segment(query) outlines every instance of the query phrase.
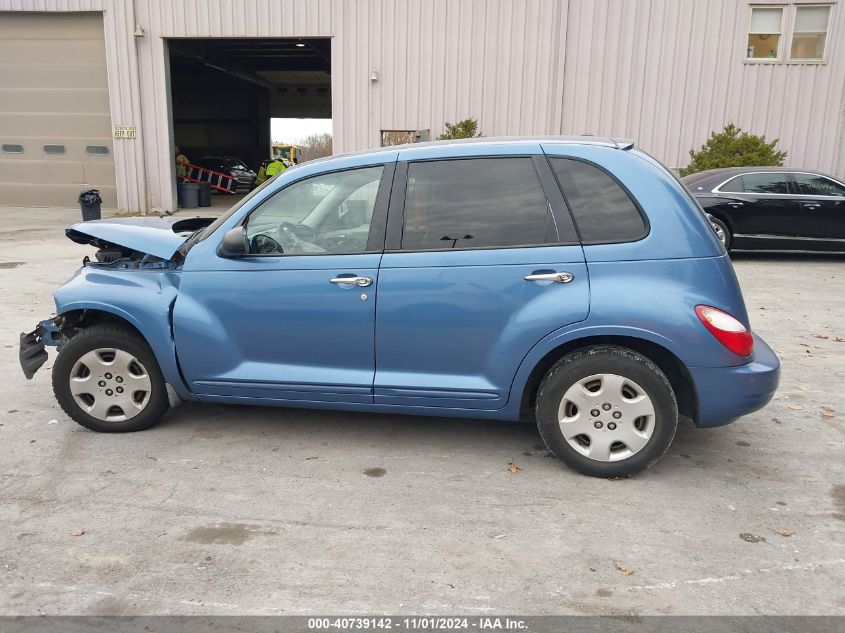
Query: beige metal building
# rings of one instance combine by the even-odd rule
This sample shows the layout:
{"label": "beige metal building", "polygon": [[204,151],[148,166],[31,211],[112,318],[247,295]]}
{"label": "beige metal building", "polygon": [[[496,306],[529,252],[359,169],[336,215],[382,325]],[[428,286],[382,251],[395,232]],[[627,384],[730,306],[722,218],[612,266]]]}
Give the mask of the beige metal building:
{"label": "beige metal building", "polygon": [[688,161],[687,152],[729,121],[779,140],[789,164],[845,176],[845,20],[840,1],[706,0],[87,0],[0,0],[0,205],[71,206],[81,188],[98,187],[109,206],[127,210],[171,209],[175,206],[173,148],[176,143],[197,152],[234,154],[253,162],[268,154],[270,117],[333,117],[334,152],[365,149],[395,138],[437,136],[445,122],[475,116],[485,136],[525,134],[591,134],[631,138],[669,166],[680,167]]}

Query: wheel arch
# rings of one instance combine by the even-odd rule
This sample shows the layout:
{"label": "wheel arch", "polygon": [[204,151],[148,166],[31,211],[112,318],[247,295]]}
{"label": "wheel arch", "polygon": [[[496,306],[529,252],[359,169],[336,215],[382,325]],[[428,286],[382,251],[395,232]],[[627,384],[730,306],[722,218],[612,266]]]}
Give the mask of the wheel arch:
{"label": "wheel arch", "polygon": [[131,331],[145,341],[149,346],[149,342],[137,325],[130,320],[131,316],[122,314],[116,310],[111,311],[100,307],[95,308],[77,308],[65,311],[59,315],[75,327],[85,329],[95,325],[109,324],[121,326]]}
{"label": "wheel arch", "polygon": [[65,318],[69,324],[84,328],[99,324],[113,324],[122,326],[137,334],[150,348],[155,356],[166,382],[181,400],[189,400],[194,399],[183,378],[177,361],[170,320],[172,304],[168,307],[168,315],[164,327],[151,327],[148,320],[148,327],[144,327],[144,323],[132,314],[111,304],[85,301],[87,302],[76,302],[63,305],[58,315]]}
{"label": "wheel arch", "polygon": [[534,366],[529,374],[522,391],[520,409],[522,416],[526,417],[533,411],[539,386],[543,378],[551,367],[559,360],[568,354],[577,350],[597,345],[614,345],[630,349],[643,355],[656,364],[666,376],[672,386],[678,402],[679,414],[695,421],[698,417],[698,408],[697,395],[691,374],[680,359],[671,351],[658,343],[642,338],[620,335],[592,335],[567,341],[549,350]]}

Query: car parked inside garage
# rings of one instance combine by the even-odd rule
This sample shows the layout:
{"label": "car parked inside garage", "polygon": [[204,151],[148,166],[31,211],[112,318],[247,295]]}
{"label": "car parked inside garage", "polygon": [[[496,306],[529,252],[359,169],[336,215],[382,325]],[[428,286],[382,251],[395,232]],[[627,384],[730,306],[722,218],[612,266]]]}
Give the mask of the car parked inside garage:
{"label": "car parked inside garage", "polygon": [[480,140],[412,145],[309,162],[268,181],[219,219],[125,218],[78,224],[67,230],[71,240],[120,253],[108,262],[88,261],[55,295],[58,316],[21,335],[21,365],[29,378],[46,359],[45,344],[60,347],[53,369],[54,395],[71,418],[96,431],[138,431],[152,426],[178,400],[516,420],[531,416],[552,452],[578,471],[595,476],[624,476],[647,467],[668,449],[681,416],[704,428],[726,424],[767,404],[777,387],[780,363],[766,343],[753,334],[730,260],[697,205],[673,175],[631,143],[613,140],[541,138]]}
{"label": "car parked inside garage", "polygon": [[682,180],[708,214],[719,238],[728,249],[754,249],[845,252],[845,183],[833,177],[815,172],[780,168],[747,167],[708,170],[686,176]]}
{"label": "car parked inside garage", "polygon": [[203,156],[195,161],[195,164],[203,168],[232,177],[233,179],[232,191],[236,193],[245,193],[251,191],[254,187],[256,182],[257,174],[238,158],[226,156]]}

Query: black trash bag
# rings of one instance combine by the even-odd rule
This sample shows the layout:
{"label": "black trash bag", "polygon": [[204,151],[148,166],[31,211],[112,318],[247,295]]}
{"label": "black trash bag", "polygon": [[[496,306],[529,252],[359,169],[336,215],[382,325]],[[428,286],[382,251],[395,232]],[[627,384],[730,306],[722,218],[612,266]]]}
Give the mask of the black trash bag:
{"label": "black trash bag", "polygon": [[79,194],[78,201],[79,205],[91,206],[102,203],[102,201],[99,190],[95,189],[84,191]]}

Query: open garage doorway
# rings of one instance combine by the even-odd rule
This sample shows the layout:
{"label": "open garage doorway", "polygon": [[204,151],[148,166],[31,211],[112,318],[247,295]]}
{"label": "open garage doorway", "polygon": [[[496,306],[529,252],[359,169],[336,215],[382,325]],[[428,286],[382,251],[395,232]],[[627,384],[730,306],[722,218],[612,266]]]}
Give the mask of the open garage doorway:
{"label": "open garage doorway", "polygon": [[[252,188],[262,163],[271,157],[273,142],[292,142],[272,137],[271,119],[285,119],[289,130],[293,119],[331,120],[331,40],[327,38],[204,38],[202,39],[168,39],[173,141],[192,169],[187,174],[188,179],[210,179],[217,195],[212,196],[213,206],[227,207]],[[183,179],[186,167],[176,164],[176,154],[171,158],[176,176]],[[227,174],[228,178],[212,176],[199,169]]]}

